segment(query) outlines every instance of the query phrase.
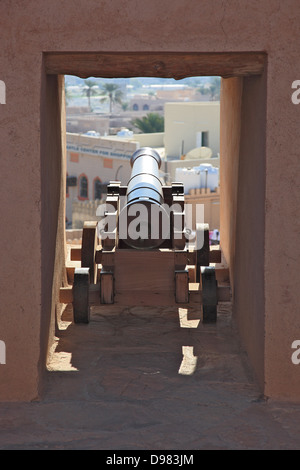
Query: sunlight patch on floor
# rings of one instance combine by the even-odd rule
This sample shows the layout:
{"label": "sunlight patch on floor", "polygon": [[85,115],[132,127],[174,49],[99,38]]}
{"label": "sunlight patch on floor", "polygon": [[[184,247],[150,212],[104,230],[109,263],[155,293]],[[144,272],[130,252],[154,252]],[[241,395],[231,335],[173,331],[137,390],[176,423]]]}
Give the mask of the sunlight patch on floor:
{"label": "sunlight patch on floor", "polygon": [[196,369],[197,363],[197,356],[194,356],[194,347],[190,346],[183,346],[182,349],[183,358],[178,372],[179,375],[192,375]]}

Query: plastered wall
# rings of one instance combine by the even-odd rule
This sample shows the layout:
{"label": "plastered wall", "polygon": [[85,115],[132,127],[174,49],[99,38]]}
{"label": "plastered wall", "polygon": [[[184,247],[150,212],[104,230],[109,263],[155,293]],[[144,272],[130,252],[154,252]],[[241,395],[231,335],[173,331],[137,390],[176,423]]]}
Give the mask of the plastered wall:
{"label": "plastered wall", "polygon": [[252,77],[223,79],[222,84],[221,128],[221,146],[222,150],[221,161],[221,236],[223,253],[229,265],[231,283],[234,301],[233,306],[233,313],[238,326],[242,341],[247,351],[257,379],[264,390],[265,338],[264,332],[265,318],[264,265],[265,221],[264,209],[265,191],[265,145],[266,123],[266,90],[265,75]]}
{"label": "plastered wall", "polygon": [[[238,173],[231,180],[239,183],[227,196],[226,210],[236,207],[236,230],[229,235],[229,225],[224,229],[227,251],[233,259],[234,308],[242,341],[246,349],[263,392],[272,397],[300,401],[300,367],[291,363],[291,342],[300,338],[299,315],[300,293],[299,287],[300,233],[299,151],[300,145],[299,126],[300,108],[291,102],[291,83],[299,78],[300,8],[297,0],[282,2],[275,0],[245,2],[233,0],[189,0],[189,7],[181,0],[165,0],[163,15],[160,1],[89,0],[76,2],[76,8],[70,7],[70,2],[35,0],[2,0],[0,4],[0,80],[6,84],[6,104],[0,104],[1,179],[0,192],[2,223],[0,235],[1,247],[1,285],[0,340],[6,343],[6,365],[0,365],[0,400],[31,400],[41,397],[49,333],[54,329],[54,298],[61,272],[64,249],[62,223],[64,201],[62,197],[63,147],[61,136],[61,83],[58,75],[66,73],[112,76],[115,69],[120,76],[140,75],[169,76],[202,75],[244,76],[242,90],[236,87],[232,92],[241,105],[231,112],[235,116],[241,115],[240,131],[234,129],[237,141],[229,147],[239,149]],[[253,73],[260,73],[261,77],[252,78]],[[80,54],[89,53],[85,61]],[[225,105],[230,111],[230,101]]]}

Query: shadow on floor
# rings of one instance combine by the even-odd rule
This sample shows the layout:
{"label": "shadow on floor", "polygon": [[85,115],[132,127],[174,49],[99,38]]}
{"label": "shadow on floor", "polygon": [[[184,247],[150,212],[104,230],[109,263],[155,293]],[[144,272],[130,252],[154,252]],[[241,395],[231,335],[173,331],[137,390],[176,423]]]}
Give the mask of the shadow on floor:
{"label": "shadow on floor", "polygon": [[127,450],[262,449],[297,449],[300,443],[300,407],[268,402],[261,397],[248,365],[246,356],[241,349],[231,315],[230,307],[220,304],[217,325],[203,325],[199,320],[199,312],[179,310],[172,308],[129,308],[121,310],[114,306],[93,308],[90,325],[73,325],[72,320],[72,306],[67,306],[60,321],[58,336],[51,355],[46,380],[45,393],[41,401],[28,404],[0,404],[0,449],[87,449]]}

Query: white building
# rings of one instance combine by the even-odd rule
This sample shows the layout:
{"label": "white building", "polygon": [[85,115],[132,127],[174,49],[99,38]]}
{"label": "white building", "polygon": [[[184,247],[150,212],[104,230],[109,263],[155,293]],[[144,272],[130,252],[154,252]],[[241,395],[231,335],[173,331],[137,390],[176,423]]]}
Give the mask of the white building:
{"label": "white building", "polygon": [[216,101],[211,101],[207,102],[191,102],[169,103],[165,103],[165,149],[167,158],[179,158],[195,148],[203,146],[208,147],[212,150],[212,156],[218,156],[220,149],[220,102]]}

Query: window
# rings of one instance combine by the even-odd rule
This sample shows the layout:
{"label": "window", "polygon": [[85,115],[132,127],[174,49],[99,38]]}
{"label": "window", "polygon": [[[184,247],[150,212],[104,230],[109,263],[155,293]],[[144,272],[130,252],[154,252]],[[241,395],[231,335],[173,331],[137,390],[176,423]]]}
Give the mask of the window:
{"label": "window", "polygon": [[203,132],[202,133],[202,146],[207,147],[209,146],[209,132],[207,131]]}
{"label": "window", "polygon": [[208,147],[209,145],[209,132],[207,131],[203,131],[201,132],[197,132],[196,139],[196,147]]}
{"label": "window", "polygon": [[88,199],[88,180],[86,176],[87,175],[81,175],[79,178],[79,199],[84,200],[84,199]]}
{"label": "window", "polygon": [[139,109],[139,108],[138,104],[134,103],[136,104],[133,104],[133,111],[138,111]]}
{"label": "window", "polygon": [[73,162],[78,163],[79,161],[79,153],[71,152],[70,153],[70,161]]}
{"label": "window", "polygon": [[101,178],[96,177],[94,180],[94,200],[99,199],[101,199],[102,195],[102,183],[100,179]]}
{"label": "window", "polygon": [[149,110],[149,105],[148,104],[144,104],[143,106],[143,110]]}

